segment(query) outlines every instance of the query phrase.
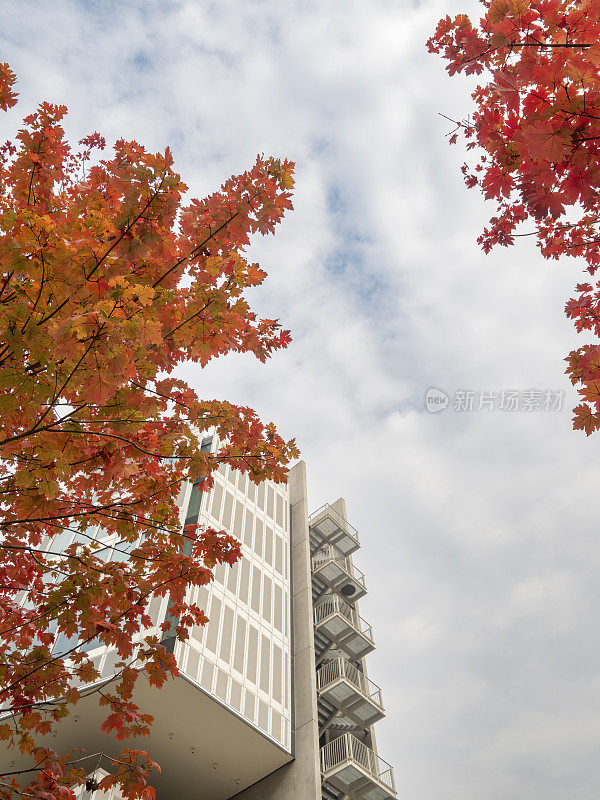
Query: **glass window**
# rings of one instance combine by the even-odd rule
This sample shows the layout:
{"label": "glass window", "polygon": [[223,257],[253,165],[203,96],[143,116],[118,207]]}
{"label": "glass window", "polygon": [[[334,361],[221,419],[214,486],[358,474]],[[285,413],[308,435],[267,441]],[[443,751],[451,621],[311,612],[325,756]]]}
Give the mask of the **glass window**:
{"label": "glass window", "polygon": [[186,519],[190,518],[197,517],[199,513],[202,499],[202,492],[197,484],[193,484],[186,514]]}

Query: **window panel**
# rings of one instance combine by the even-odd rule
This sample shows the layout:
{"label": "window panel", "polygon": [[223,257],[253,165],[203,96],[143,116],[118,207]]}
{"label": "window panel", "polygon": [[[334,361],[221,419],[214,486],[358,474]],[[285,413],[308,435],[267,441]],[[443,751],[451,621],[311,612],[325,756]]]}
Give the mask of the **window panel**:
{"label": "window panel", "polygon": [[225,606],[224,609],[220,649],[220,658],[229,663],[231,656],[231,649],[233,628],[234,614],[233,610],[229,606]]}
{"label": "window panel", "polygon": [[239,570],[239,560],[229,567],[229,572],[227,578],[227,589],[234,594],[236,594],[237,586],[237,582]]}
{"label": "window panel", "polygon": [[271,567],[273,562],[273,530],[269,526],[265,526],[265,536],[264,559]]}
{"label": "window panel", "polygon": [[193,485],[191,491],[190,499],[188,505],[186,513],[186,518],[197,517],[199,513],[202,499],[202,492],[197,485]]}
{"label": "window panel", "polygon": [[151,619],[151,625],[155,626],[159,624],[159,614],[161,609],[163,597],[153,596],[147,608],[147,612]]}
{"label": "window panel", "polygon": [[251,692],[246,689],[245,698],[244,712],[244,716],[251,721],[254,722],[255,716],[255,711],[256,701],[255,697]]}
{"label": "window panel", "polygon": [[217,649],[217,642],[220,626],[220,618],[222,601],[217,597],[213,595],[210,612],[208,627],[208,631],[206,639],[206,646],[211,652],[216,653]]}
{"label": "window panel", "polygon": [[268,705],[261,700],[259,700],[258,707],[258,725],[263,731],[268,731]]}
{"label": "window panel", "polygon": [[232,708],[239,712],[241,709],[242,687],[238,682],[232,679],[231,681],[230,698],[230,704]]}
{"label": "window panel", "polygon": [[253,566],[252,590],[251,599],[251,607],[258,615],[260,612],[260,596],[261,574],[259,567]]}
{"label": "window panel", "polygon": [[256,684],[257,672],[258,646],[258,630],[254,626],[250,625],[249,629],[248,638],[247,663],[246,670],[246,675],[249,681]]}
{"label": "window panel", "polygon": [[267,515],[272,519],[274,519],[274,498],[275,494],[273,486],[268,486],[267,493]]}
{"label": "window panel", "polygon": [[272,695],[275,701],[282,703],[282,659],[283,655],[280,647],[275,644],[273,646],[273,680]]}
{"label": "window panel", "polygon": [[263,482],[258,485],[257,494],[257,505],[260,509],[264,511],[265,495],[265,483]]}
{"label": "window panel", "polygon": [[235,510],[233,526],[233,533],[237,538],[241,540],[242,534],[243,504],[236,500],[235,505]]}
{"label": "window panel", "polygon": [[272,710],[272,720],[271,731],[272,735],[277,741],[282,742],[282,719],[281,715],[274,710]]}
{"label": "window panel", "polygon": [[194,680],[196,680],[198,675],[199,667],[199,655],[197,651],[190,647],[187,647],[187,655],[186,672],[188,676]]}
{"label": "window panel", "polygon": [[279,526],[283,528],[284,504],[283,497],[278,493],[276,497],[276,521]]}
{"label": "window panel", "polygon": [[227,697],[228,675],[219,668],[217,668],[217,677],[215,689],[215,693],[221,700],[226,701]]}
{"label": "window panel", "polygon": [[256,484],[252,480],[248,479],[247,494],[248,498],[251,502],[255,502],[256,496]]}
{"label": "window panel", "polygon": [[250,561],[243,556],[241,566],[239,592],[239,599],[244,603],[248,603],[249,584],[250,574]]}
{"label": "window panel", "polygon": [[224,586],[225,581],[226,569],[226,564],[220,563],[215,567],[214,572],[214,581]]}
{"label": "window panel", "polygon": [[238,672],[243,674],[244,657],[246,649],[246,631],[247,625],[246,620],[239,616],[238,615],[236,630],[236,636],[234,654],[233,666]]}
{"label": "window panel", "polygon": [[283,632],[283,595],[282,588],[276,584],[274,586],[274,625],[279,632]]}
{"label": "window panel", "polygon": [[231,527],[233,504],[233,495],[227,489],[225,492],[225,500],[223,510],[222,524],[230,533]]}
{"label": "window panel", "polygon": [[201,685],[209,691],[212,691],[212,685],[214,673],[214,666],[209,660],[204,660],[201,677]]}
{"label": "window panel", "polygon": [[274,566],[276,571],[279,575],[283,575],[283,542],[281,538],[277,535],[275,535],[275,562]]}
{"label": "window panel", "polygon": [[256,521],[254,548],[255,553],[260,557],[262,557],[263,553],[264,525],[263,522],[257,516]]}
{"label": "window panel", "polygon": [[269,694],[270,674],[270,653],[271,643],[268,637],[262,634],[261,651],[260,684],[260,689]]}
{"label": "window panel", "polygon": [[248,509],[246,509],[246,514],[244,530],[244,543],[250,548],[252,548],[254,517],[253,513]]}
{"label": "window panel", "polygon": [[208,588],[205,586],[200,586],[197,593],[196,603],[200,609],[206,612],[208,605]]}
{"label": "window panel", "polygon": [[210,513],[214,519],[219,520],[220,518],[220,509],[222,500],[223,492],[223,488],[219,482],[215,482],[213,489],[213,494]]}
{"label": "window panel", "polygon": [[267,575],[263,575],[263,596],[262,615],[265,621],[269,624],[271,624],[271,599],[272,583],[270,579]]}

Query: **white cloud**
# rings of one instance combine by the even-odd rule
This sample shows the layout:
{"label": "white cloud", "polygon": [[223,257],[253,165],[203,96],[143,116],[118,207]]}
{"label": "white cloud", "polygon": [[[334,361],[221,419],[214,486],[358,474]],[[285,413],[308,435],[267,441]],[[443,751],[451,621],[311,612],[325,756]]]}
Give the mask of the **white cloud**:
{"label": "white cloud", "polygon": [[[530,800],[590,800],[600,777],[595,754],[600,687],[596,674],[600,551],[597,529],[598,441],[570,431],[569,409],[575,399],[563,372],[562,359],[577,340],[561,310],[578,273],[575,265],[543,262],[529,243],[484,257],[474,241],[491,209],[461,184],[459,150],[446,147],[447,124],[437,113],[462,116],[468,108],[468,83],[445,78],[442,63],[426,54],[424,42],[443,13],[463,9],[463,3],[335,2],[196,2],[106,4],[40,0],[4,8],[3,56],[19,73],[23,112],[42,96],[69,105],[69,130],[75,137],[97,128],[110,137],[134,138],[157,150],[171,143],[181,175],[196,196],[213,190],[227,175],[251,166],[257,151],[285,155],[297,161],[295,209],[274,236],[254,244],[252,252],[270,274],[266,285],[254,294],[259,312],[278,316],[294,331],[294,344],[264,367],[245,356],[227,358],[202,372],[192,366],[185,372],[202,393],[248,404],[298,439],[308,464],[312,506],[343,495],[364,543],[357,560],[367,574],[369,593],[361,605],[362,614],[374,623],[378,646],[370,661],[370,675],[383,689],[389,717],[377,727],[380,754],[395,765],[400,794],[426,800],[499,800],[524,795]],[[422,396],[431,384],[444,389],[562,389],[570,393],[561,413],[425,413]]]}

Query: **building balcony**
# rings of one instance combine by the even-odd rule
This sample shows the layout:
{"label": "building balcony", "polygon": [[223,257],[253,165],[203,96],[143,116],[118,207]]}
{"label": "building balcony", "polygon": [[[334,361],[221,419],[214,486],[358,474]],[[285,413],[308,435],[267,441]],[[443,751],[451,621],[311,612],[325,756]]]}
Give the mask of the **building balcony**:
{"label": "building balcony", "polygon": [[361,618],[357,611],[336,595],[327,595],[315,608],[314,612],[315,626],[315,631],[324,636],[334,645],[353,659],[359,659],[375,649],[372,627]]}
{"label": "building balcony", "polygon": [[351,800],[393,800],[397,797],[392,768],[372,750],[350,733],[345,733],[321,748],[321,768],[323,780],[343,793]]}
{"label": "building balcony", "polygon": [[317,672],[317,686],[319,697],[324,699],[339,712],[330,722],[335,727],[343,727],[366,728],[384,717],[384,712],[380,688],[372,682],[350,662],[343,658],[325,663]]}
{"label": "building balcony", "polygon": [[329,545],[324,547],[313,557],[312,562],[313,577],[320,580],[326,588],[341,595],[350,602],[355,602],[366,594],[366,584],[364,574],[354,566],[350,558],[342,556],[334,547]]}
{"label": "building balcony", "polygon": [[347,556],[359,548],[358,532],[330,506],[326,504],[312,514],[309,518],[309,530],[313,553],[327,545],[334,545],[342,556]]}

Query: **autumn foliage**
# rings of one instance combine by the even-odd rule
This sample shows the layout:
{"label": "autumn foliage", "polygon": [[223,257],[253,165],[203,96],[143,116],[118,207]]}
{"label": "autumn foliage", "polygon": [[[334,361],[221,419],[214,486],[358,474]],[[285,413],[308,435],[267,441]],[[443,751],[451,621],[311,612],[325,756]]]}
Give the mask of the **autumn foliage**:
{"label": "autumn foliage", "polygon": [[[441,20],[433,37],[428,42],[429,51],[445,58],[449,74],[461,73],[481,75],[483,80],[472,93],[473,112],[466,121],[458,121],[450,142],[464,135],[468,149],[479,156],[475,165],[462,167],[467,186],[479,188],[485,198],[495,201],[497,210],[478,240],[487,253],[494,245],[511,246],[516,236],[534,236],[543,256],[552,260],[567,255],[582,259],[589,274],[594,277],[600,263],[600,7],[598,0],[539,0],[493,0],[483,3],[483,16],[476,25],[464,14]],[[600,428],[600,345],[595,341],[569,353],[567,373],[584,401],[575,410],[574,427],[589,434]],[[576,296],[566,304],[566,312],[578,331],[589,331],[598,339],[600,332],[600,282],[585,281],[576,287]],[[521,223],[530,223],[531,230],[522,231]]]}
{"label": "autumn foliage", "polygon": [[[162,634],[147,636],[149,597],[168,595],[179,638],[185,640],[189,626],[207,621],[201,609],[187,602],[188,588],[209,582],[214,565],[239,558],[239,543],[224,532],[194,526],[181,531],[177,499],[183,480],[212,486],[212,474],[224,460],[258,480],[285,478],[287,460],[297,454],[294,443],[282,440],[272,424],[263,425],[251,409],[216,400],[204,400],[172,371],[186,359],[203,365],[231,351],[252,353],[261,361],[290,342],[276,320],[255,318],[244,291],[263,282],[266,274],[242,255],[253,233],[270,234],[290,205],[293,164],[260,156],[249,171],[225,181],[221,189],[203,200],[182,201],[187,188],[174,170],[171,153],[151,154],[136,142],[120,140],[104,158],[105,141],[97,132],[71,147],[60,125],[67,109],[43,102],[25,121],[15,140],[0,149],[0,554],[0,703],[13,713],[0,720],[1,745],[28,755],[38,768],[25,776],[0,777],[0,797],[66,798],[85,774],[85,763],[54,752],[40,740],[71,712],[83,694],[94,693],[107,712],[103,728],[121,738],[147,733],[153,718],[135,703],[134,686],[141,673],[158,687],[177,672],[174,658],[161,643]],[[104,785],[117,781],[127,796],[152,797],[146,778],[153,761],[144,753],[124,749]],[[117,678],[99,688],[89,649],[103,643],[118,653]],[[14,75],[7,65],[0,65],[0,105],[4,111],[15,105]],[[214,430],[221,444],[215,453],[201,450],[202,431]],[[58,544],[68,531],[78,534],[66,550]],[[68,645],[53,650],[59,638]]]}

